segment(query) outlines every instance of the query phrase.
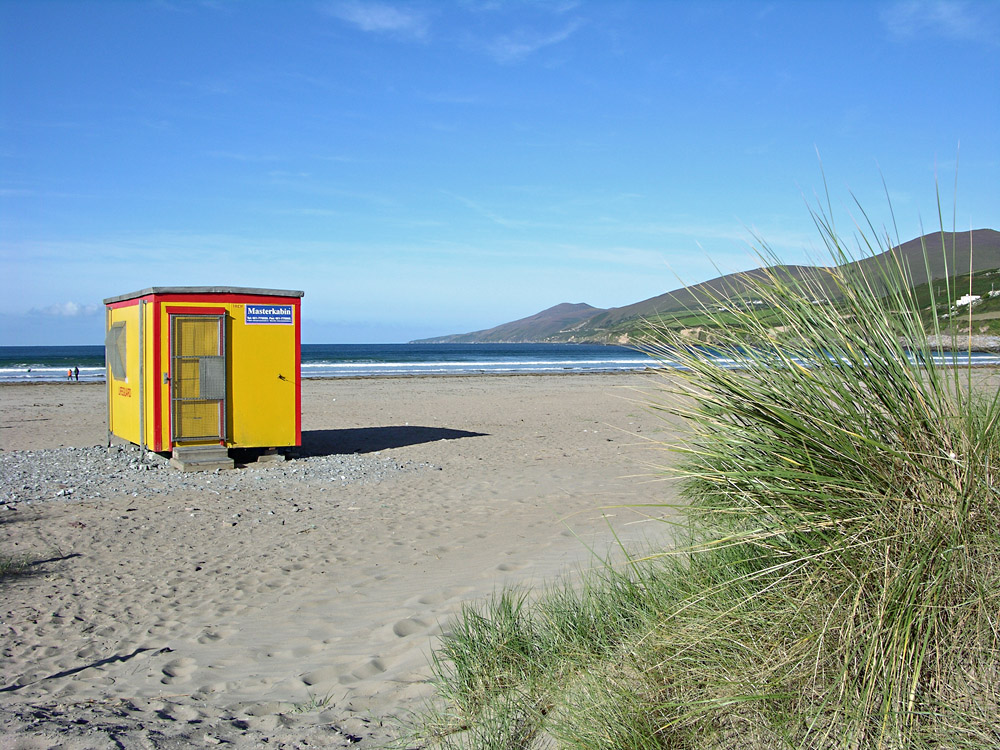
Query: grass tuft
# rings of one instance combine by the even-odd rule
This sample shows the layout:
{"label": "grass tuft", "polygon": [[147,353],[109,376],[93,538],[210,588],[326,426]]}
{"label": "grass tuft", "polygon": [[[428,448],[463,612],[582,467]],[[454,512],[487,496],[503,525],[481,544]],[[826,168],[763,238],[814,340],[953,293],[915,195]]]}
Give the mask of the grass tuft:
{"label": "grass tuft", "polygon": [[333,694],[329,693],[322,696],[314,694],[310,692],[306,701],[292,704],[287,711],[288,714],[300,714],[311,713],[321,711],[330,706],[333,700]]}
{"label": "grass tuft", "polygon": [[26,558],[4,554],[0,554],[0,579],[24,574],[31,567],[31,561]]}
{"label": "grass tuft", "polygon": [[[763,271],[748,292],[766,310],[728,305],[722,297],[704,314],[726,316],[711,350],[693,347],[669,325],[653,326],[644,346],[654,356],[679,368],[664,377],[655,407],[689,425],[684,443],[666,446],[677,458],[666,471],[680,478],[688,526],[681,550],[591,572],[578,585],[554,587],[529,602],[524,592],[502,591],[486,603],[464,609],[434,662],[443,708],[429,713],[423,730],[431,743],[455,748],[948,748],[1000,746],[1000,540],[994,520],[1000,515],[1000,400],[997,389],[978,387],[971,369],[949,356],[962,342],[943,350],[940,328],[927,331],[921,316],[931,284],[916,297],[908,269],[869,223],[850,252],[822,212],[813,216],[832,263],[812,276],[791,276],[764,242],[759,252]],[[946,298],[930,300],[931,308],[951,309],[954,291],[945,284]],[[850,265],[855,258],[878,258],[877,262]]]}

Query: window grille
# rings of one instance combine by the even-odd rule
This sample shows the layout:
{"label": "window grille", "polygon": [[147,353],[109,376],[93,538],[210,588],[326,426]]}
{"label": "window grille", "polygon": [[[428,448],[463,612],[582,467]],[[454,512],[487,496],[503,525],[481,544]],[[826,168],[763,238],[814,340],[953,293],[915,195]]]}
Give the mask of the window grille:
{"label": "window grille", "polygon": [[112,325],[106,336],[106,363],[109,368],[114,379],[127,381],[126,362],[126,327],[124,322],[117,322]]}

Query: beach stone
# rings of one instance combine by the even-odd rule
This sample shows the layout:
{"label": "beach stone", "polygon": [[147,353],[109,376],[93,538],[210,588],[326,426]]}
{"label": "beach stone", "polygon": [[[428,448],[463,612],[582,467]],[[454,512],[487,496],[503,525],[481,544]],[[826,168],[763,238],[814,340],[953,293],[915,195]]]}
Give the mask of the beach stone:
{"label": "beach stone", "polygon": [[[0,503],[8,510],[36,501],[80,501],[126,496],[136,497],[172,493],[178,490],[192,491],[205,490],[217,494],[216,486],[228,492],[279,490],[281,483],[292,477],[296,482],[337,487],[351,484],[379,483],[401,473],[438,468],[422,462],[402,462],[376,455],[342,454],[300,457],[288,462],[255,464],[221,473],[217,471],[198,474],[179,472],[170,468],[169,457],[147,451],[143,453],[137,446],[117,445],[109,448],[101,446],[20,451],[0,451]],[[218,483],[224,476],[226,485]]]}

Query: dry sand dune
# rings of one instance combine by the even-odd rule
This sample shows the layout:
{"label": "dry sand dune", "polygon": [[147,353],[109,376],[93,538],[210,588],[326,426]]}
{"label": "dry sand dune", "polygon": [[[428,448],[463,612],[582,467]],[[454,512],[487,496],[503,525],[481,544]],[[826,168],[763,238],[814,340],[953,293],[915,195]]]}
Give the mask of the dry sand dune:
{"label": "dry sand dune", "polygon": [[[102,484],[81,468],[59,476],[74,461],[105,461],[106,452],[67,451],[106,443],[103,386],[72,384],[0,387],[0,462],[19,458],[54,467],[52,475],[3,482],[0,551],[37,561],[26,574],[3,581],[3,665],[0,689],[0,747],[183,747],[222,744],[238,747],[383,747],[399,734],[398,720],[430,698],[428,659],[434,640],[463,603],[509,584],[533,586],[589,563],[612,547],[611,527],[628,540],[667,539],[668,527],[618,505],[671,498],[667,484],[651,483],[646,464],[667,459],[645,441],[673,439],[673,429],[637,401],[650,384],[639,374],[306,381],[303,388],[303,449],[298,460],[216,474],[185,474],[161,468],[117,474]],[[63,446],[53,454],[23,454]]]}

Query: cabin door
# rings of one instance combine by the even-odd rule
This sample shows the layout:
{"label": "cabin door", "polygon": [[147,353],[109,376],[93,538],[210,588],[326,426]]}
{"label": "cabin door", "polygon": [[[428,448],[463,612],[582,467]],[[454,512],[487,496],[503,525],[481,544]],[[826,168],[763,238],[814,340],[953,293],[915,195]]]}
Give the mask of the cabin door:
{"label": "cabin door", "polygon": [[227,407],[227,384],[225,314],[170,315],[170,359],[171,443],[176,444],[204,442],[224,443],[226,439]]}

